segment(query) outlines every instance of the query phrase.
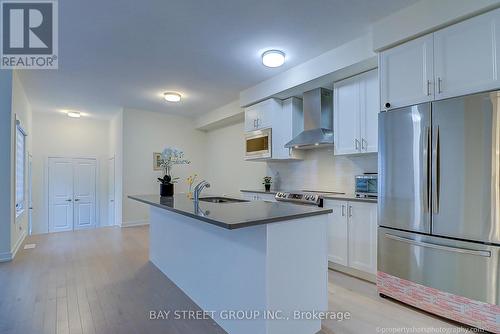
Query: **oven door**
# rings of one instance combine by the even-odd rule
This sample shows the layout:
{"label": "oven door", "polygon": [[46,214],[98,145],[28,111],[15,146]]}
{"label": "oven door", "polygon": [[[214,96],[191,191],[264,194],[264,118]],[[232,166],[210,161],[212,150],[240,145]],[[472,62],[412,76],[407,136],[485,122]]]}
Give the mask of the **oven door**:
{"label": "oven door", "polygon": [[245,133],[245,160],[258,159],[271,158],[272,154],[271,148],[272,146],[272,134],[271,129],[265,129],[261,130],[254,131]]}

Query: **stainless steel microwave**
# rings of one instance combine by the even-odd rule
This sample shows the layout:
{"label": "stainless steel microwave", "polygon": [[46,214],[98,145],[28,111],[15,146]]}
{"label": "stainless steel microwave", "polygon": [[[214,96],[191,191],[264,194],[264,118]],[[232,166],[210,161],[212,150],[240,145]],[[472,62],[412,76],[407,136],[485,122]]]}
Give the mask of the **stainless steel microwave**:
{"label": "stainless steel microwave", "polygon": [[245,160],[258,159],[271,158],[272,154],[272,131],[270,128],[250,132],[246,132],[245,137]]}
{"label": "stainless steel microwave", "polygon": [[376,198],[378,195],[378,174],[366,174],[364,175],[359,175],[355,176],[355,195],[358,197],[372,197]]}

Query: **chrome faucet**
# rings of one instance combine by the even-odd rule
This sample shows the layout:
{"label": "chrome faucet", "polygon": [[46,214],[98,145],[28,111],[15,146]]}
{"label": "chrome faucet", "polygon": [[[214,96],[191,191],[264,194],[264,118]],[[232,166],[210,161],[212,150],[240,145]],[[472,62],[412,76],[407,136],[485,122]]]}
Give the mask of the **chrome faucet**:
{"label": "chrome faucet", "polygon": [[195,186],[194,191],[194,202],[197,203],[199,202],[199,196],[204,189],[206,188],[210,188],[210,183],[206,182],[208,181],[203,180]]}

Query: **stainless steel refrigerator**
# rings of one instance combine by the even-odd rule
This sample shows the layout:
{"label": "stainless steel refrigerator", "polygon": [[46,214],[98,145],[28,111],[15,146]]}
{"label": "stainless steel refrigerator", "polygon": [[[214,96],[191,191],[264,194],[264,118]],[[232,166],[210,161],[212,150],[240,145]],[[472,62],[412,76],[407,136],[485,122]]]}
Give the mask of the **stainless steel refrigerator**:
{"label": "stainless steel refrigerator", "polygon": [[475,300],[498,305],[500,296],[499,266],[500,236],[500,156],[500,90],[412,106],[379,113],[379,153],[378,270],[410,281]]}

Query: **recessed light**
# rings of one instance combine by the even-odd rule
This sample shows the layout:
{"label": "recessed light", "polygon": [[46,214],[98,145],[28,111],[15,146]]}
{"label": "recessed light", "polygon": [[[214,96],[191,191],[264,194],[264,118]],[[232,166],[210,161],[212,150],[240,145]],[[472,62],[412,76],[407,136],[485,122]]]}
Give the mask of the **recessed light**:
{"label": "recessed light", "polygon": [[181,96],[179,93],[173,92],[165,92],[164,95],[164,99],[169,102],[177,102],[181,101]]}
{"label": "recessed light", "polygon": [[68,117],[75,118],[79,118],[81,117],[81,113],[76,111],[68,111],[67,114]]}
{"label": "recessed light", "polygon": [[269,51],[265,51],[262,55],[262,64],[268,67],[278,67],[284,64],[285,60],[285,53],[281,51],[277,50],[267,50]]}

